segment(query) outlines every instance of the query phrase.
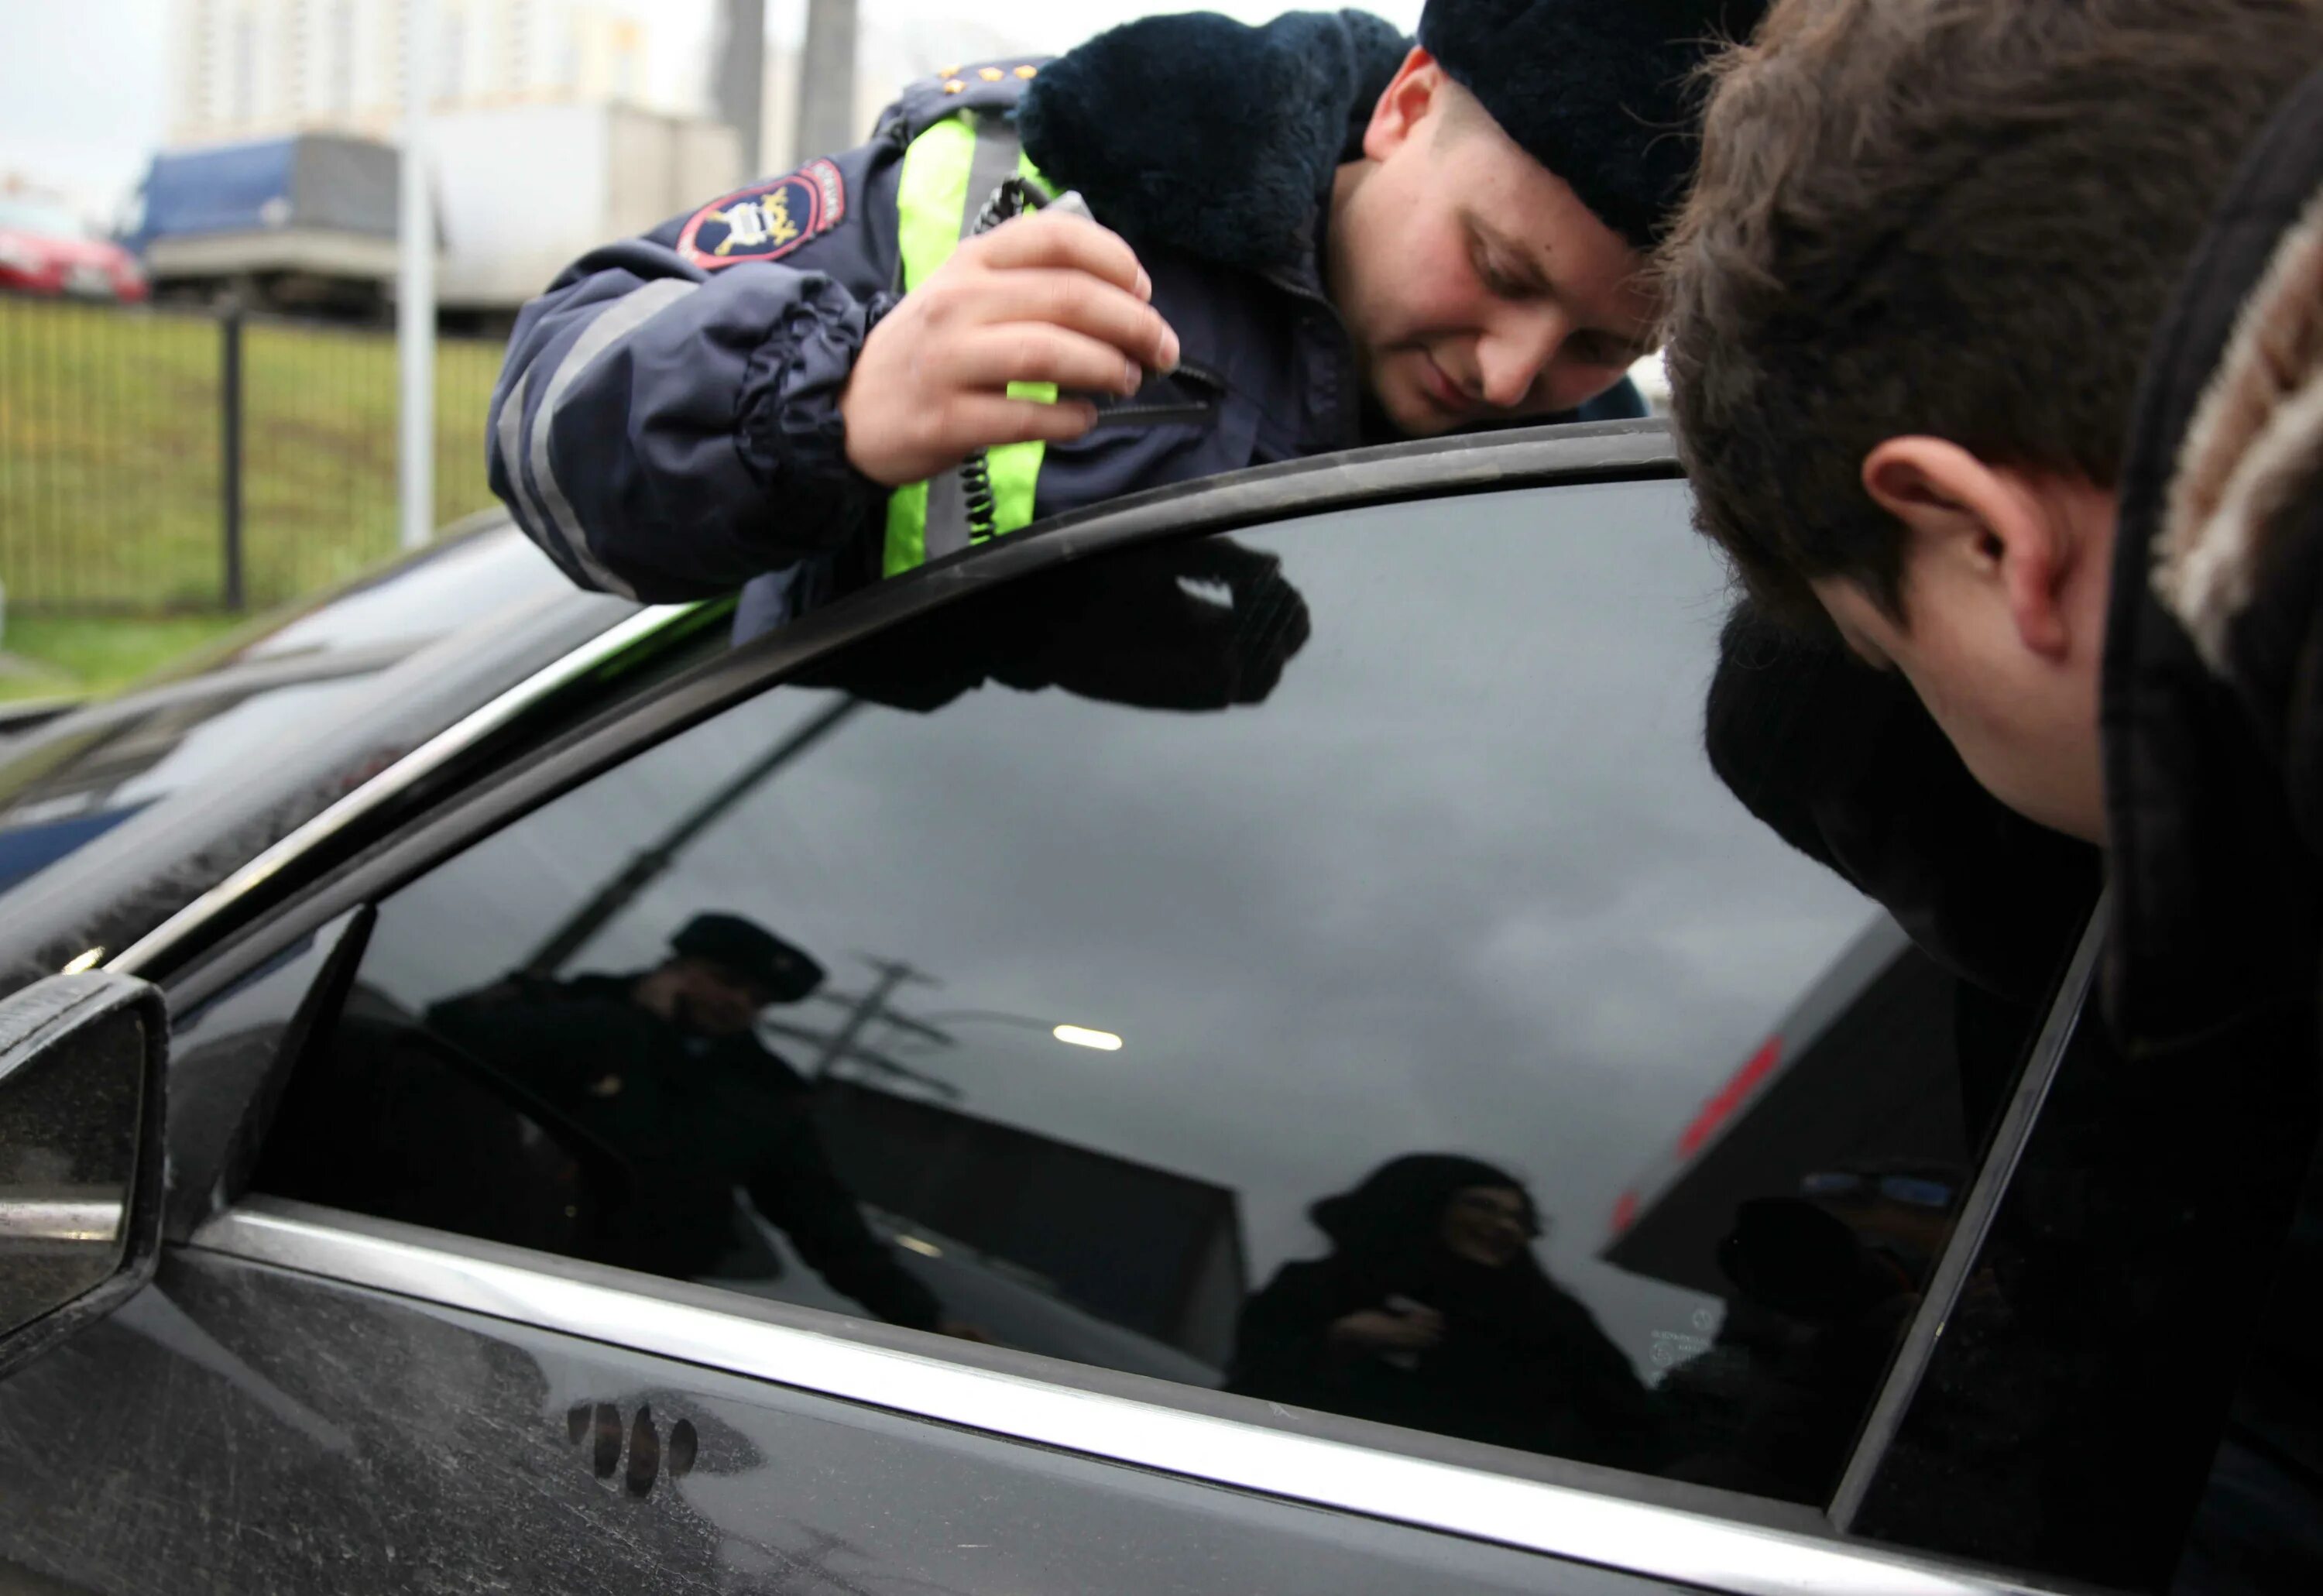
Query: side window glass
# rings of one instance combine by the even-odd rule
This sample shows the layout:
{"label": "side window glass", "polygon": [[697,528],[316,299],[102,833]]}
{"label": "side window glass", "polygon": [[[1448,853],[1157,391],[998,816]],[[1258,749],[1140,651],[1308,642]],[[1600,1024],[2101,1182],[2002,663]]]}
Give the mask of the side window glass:
{"label": "side window glass", "polygon": [[1960,1024],[1960,994],[1875,908],[1761,830],[1715,781],[1700,750],[1700,719],[1725,592],[1677,482],[1576,486],[1380,508],[1112,555],[984,595],[891,633],[657,747],[473,847],[384,902],[337,1037],[313,1062],[330,1110],[278,1126],[318,1153],[275,1190],[474,1234],[505,1234],[511,1196],[443,1186],[408,1137],[469,1148],[454,1098],[519,1103],[558,1154],[519,1169],[510,1125],[482,1151],[552,1250],[1354,1418],[1804,1501],[1826,1496],[1948,1229],[1979,1141],[1961,1084],[2006,1074],[2015,1025]]}
{"label": "side window glass", "polygon": [[2093,1005],[2082,1015],[1905,1416],[1847,1528],[1873,1537],[2121,1589],[2188,1591],[2306,1588],[2299,1571],[2323,1563],[2323,1521],[2318,1518],[2313,1333],[2323,1308],[2323,1161],[2316,1160],[2311,1009],[2265,1007],[2154,1058],[2121,1058]]}

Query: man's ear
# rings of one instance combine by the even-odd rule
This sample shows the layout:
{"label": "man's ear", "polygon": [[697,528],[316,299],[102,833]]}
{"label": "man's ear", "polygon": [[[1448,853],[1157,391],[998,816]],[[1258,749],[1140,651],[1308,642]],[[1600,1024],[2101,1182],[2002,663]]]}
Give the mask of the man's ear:
{"label": "man's ear", "polygon": [[1373,161],[1382,161],[1407,142],[1437,103],[1445,75],[1429,52],[1415,45],[1376,102],[1364,138],[1364,154]]}
{"label": "man's ear", "polygon": [[1907,564],[1919,586],[1924,573],[1989,584],[2006,603],[2020,639],[2030,651],[2052,660],[2061,659],[2071,644],[2061,589],[2071,553],[2065,531],[2020,472],[1988,463],[1954,443],[1928,436],[1889,437],[1865,456],[1860,479],[1871,499],[1905,525],[1911,539]]}

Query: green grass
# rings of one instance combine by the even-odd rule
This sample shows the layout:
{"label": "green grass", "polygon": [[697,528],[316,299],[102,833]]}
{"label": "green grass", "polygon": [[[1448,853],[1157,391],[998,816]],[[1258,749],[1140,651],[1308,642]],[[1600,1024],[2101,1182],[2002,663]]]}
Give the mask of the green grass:
{"label": "green grass", "polygon": [[[0,297],[0,574],[13,626],[28,612],[171,611],[214,609],[221,600],[221,328],[209,316]],[[243,561],[246,600],[255,610],[336,583],[395,550],[396,358],[392,337],[383,332],[253,320],[244,330]],[[483,463],[486,405],[502,351],[495,343],[446,339],[436,349],[436,524],[489,506]]]}
{"label": "green grass", "polygon": [[11,615],[0,641],[0,701],[98,693],[114,690],[208,645],[244,622],[244,618],[218,615],[192,615],[147,619]]}

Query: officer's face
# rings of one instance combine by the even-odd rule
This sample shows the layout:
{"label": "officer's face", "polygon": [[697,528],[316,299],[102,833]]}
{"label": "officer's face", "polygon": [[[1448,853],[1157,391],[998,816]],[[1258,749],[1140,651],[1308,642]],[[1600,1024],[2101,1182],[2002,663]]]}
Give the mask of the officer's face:
{"label": "officer's face", "polygon": [[679,958],[666,968],[670,977],[670,1018],[682,1029],[701,1036],[721,1038],[739,1034],[752,1028],[758,1011],[767,1004],[767,995],[751,981],[712,961],[695,958]]}
{"label": "officer's face", "polygon": [[1375,108],[1361,161],[1342,168],[1335,188],[1327,259],[1332,298],[1355,342],[1372,394],[1401,432],[1416,436],[1570,408],[1614,385],[1630,362],[1649,351],[1660,306],[1646,278],[1644,258],[1583,205],[1568,186],[1525,153],[1424,51],[1414,50]]}

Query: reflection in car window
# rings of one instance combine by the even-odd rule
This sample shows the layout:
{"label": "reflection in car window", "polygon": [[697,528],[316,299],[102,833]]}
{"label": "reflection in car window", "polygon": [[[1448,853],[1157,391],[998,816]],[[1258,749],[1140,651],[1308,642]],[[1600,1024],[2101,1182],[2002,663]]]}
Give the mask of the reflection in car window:
{"label": "reflection in car window", "polygon": [[1974,1152],[1952,986],[1872,906],[1756,826],[1708,771],[1698,728],[1724,589],[1676,482],[1571,487],[1381,508],[1109,556],[992,592],[875,639],[636,758],[474,847],[384,902],[339,1034],[305,1072],[320,1109],[284,1114],[262,1188],[491,1234],[491,1205],[378,1124],[425,1125],[455,1076],[521,1106],[534,1138],[565,1147],[574,1218],[561,1250],[1345,1416],[1804,1500],[1826,1492],[1947,1230]]}
{"label": "reflection in car window", "polygon": [[2193,1592],[2302,1590],[2323,1549],[2313,1385],[2315,1326],[2323,1316],[2323,1163],[2316,1160],[2311,1007],[2261,1004],[2164,1052],[2124,1059],[2093,1007],[2081,1019],[1905,1417],[1850,1528],[1874,1537],[2117,1589]]}

